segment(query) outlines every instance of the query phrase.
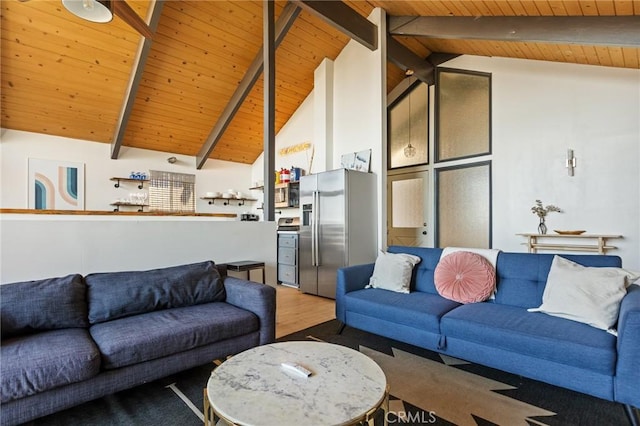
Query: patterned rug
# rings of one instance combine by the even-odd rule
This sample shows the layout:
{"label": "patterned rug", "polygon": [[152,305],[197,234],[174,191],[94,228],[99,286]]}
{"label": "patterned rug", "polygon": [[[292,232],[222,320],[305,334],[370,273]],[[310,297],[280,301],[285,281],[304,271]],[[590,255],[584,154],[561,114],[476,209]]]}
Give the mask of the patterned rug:
{"label": "patterned rug", "polygon": [[[629,424],[621,405],[438,354],[348,327],[338,336],[338,322],[333,320],[284,337],[278,341],[305,340],[318,340],[343,345],[360,351],[375,360],[385,372],[390,385],[390,409],[387,416],[390,425],[499,425],[503,426],[522,425],[609,425],[616,426]],[[216,363],[210,363],[179,374],[87,403],[37,420],[29,424],[53,426],[87,425],[159,425],[200,426],[203,421],[202,395],[209,376]]]}

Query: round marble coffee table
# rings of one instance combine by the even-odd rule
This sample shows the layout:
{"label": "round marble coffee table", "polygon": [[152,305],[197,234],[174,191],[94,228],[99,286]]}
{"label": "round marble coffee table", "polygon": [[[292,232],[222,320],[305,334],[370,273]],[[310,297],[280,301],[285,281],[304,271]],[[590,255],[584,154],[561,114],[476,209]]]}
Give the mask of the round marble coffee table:
{"label": "round marble coffee table", "polygon": [[[230,424],[247,425],[305,425],[310,426],[347,425],[362,422],[373,423],[373,415],[380,407],[385,410],[385,424],[388,407],[388,388],[386,378],[381,368],[372,360],[360,352],[338,345],[320,342],[291,341],[256,347],[231,357],[213,371],[207,385],[205,396],[205,425],[210,424],[212,413]],[[311,377],[304,377],[288,371],[281,366],[281,362],[293,362],[301,365],[312,372]]]}

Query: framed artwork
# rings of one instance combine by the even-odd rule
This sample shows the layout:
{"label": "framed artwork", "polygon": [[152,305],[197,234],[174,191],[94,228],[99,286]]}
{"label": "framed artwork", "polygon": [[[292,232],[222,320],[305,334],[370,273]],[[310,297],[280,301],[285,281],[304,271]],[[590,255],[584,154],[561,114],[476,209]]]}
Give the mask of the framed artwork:
{"label": "framed artwork", "polygon": [[411,87],[406,94],[388,107],[388,169],[392,169],[425,164],[429,161],[428,150],[428,86],[422,82]]}
{"label": "framed artwork", "polygon": [[44,209],[51,210],[84,210],[85,206],[84,187],[84,163],[28,158],[28,208],[40,210]]}
{"label": "framed artwork", "polygon": [[361,151],[355,153],[355,157],[354,162],[353,169],[359,171],[366,172],[368,173],[370,168],[370,164],[372,149],[368,149]]}
{"label": "framed artwork", "polygon": [[439,68],[436,74],[436,112],[435,117],[436,143],[435,150],[436,162],[486,155],[491,153],[491,74],[478,72]]}

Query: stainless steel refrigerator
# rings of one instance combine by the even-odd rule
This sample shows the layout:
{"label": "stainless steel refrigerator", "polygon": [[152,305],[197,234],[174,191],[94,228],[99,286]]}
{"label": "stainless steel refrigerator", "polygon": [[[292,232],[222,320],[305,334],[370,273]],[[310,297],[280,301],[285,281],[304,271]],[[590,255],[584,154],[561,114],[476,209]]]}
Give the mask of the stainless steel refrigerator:
{"label": "stainless steel refrigerator", "polygon": [[299,278],[301,291],[335,299],[336,278],[337,269],[346,266],[374,262],[377,254],[377,202],[375,186],[375,175],[347,169],[340,169],[301,177],[300,184],[300,205],[302,221],[299,240]]}

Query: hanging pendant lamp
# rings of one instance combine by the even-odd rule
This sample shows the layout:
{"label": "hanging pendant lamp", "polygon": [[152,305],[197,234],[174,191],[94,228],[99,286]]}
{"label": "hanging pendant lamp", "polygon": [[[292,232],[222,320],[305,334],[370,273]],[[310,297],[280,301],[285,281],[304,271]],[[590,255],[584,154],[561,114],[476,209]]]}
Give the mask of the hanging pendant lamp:
{"label": "hanging pendant lamp", "polygon": [[105,23],[110,22],[113,18],[113,13],[111,7],[111,1],[107,0],[62,0],[62,4],[68,11],[81,18],[92,22],[101,23]]}

